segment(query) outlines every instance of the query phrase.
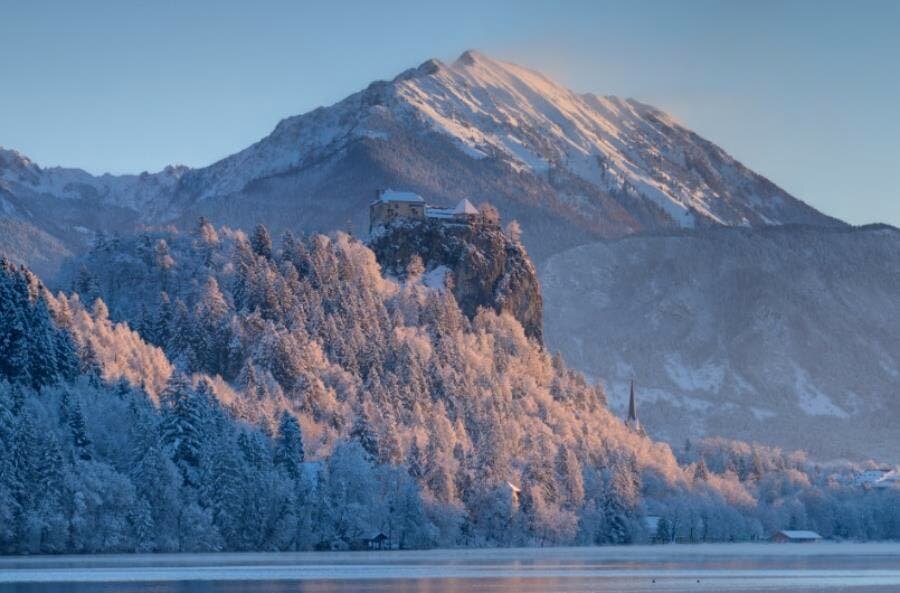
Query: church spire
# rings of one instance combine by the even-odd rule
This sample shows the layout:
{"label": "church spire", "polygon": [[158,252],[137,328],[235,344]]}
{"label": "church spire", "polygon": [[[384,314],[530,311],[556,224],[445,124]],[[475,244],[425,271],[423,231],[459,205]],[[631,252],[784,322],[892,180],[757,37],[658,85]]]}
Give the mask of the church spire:
{"label": "church spire", "polygon": [[628,415],[626,423],[630,428],[636,432],[641,433],[643,432],[637,414],[635,396],[634,381],[632,378],[630,386],[630,393]]}

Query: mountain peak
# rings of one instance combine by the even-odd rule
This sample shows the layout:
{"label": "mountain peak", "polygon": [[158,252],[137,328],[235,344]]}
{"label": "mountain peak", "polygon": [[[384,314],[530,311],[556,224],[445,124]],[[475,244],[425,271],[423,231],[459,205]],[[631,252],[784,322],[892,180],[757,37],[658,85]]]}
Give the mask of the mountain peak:
{"label": "mountain peak", "polygon": [[433,58],[427,60],[418,66],[404,71],[395,77],[393,81],[397,82],[411,80],[425,76],[429,76],[435,74],[445,67],[444,63],[439,60]]}
{"label": "mountain peak", "polygon": [[477,62],[489,59],[483,54],[477,50],[473,49],[468,49],[461,54],[454,63],[454,65],[465,66],[470,66],[476,64]]}
{"label": "mountain peak", "polygon": [[26,156],[17,150],[13,149],[7,149],[0,145],[0,169],[10,168],[25,169],[35,164]]}
{"label": "mountain peak", "polygon": [[[0,150],[0,173],[5,191],[24,202],[40,196],[120,208],[142,224],[159,224],[203,214],[219,222],[241,225],[265,221],[277,227],[320,231],[346,227],[347,218],[363,221],[366,200],[378,186],[407,186],[436,201],[487,200],[524,223],[526,243],[537,259],[578,241],[664,228],[716,225],[840,224],[799,201],[658,110],[629,99],[576,93],[541,73],[470,49],[448,65],[432,58],[388,81],[378,81],[334,104],[283,119],[267,137],[241,151],[200,170],[175,167],[147,175],[95,176],[78,169],[40,168],[14,150]],[[91,230],[98,224],[91,207],[85,207],[82,227]],[[47,215],[45,229],[61,229],[60,222]],[[267,204],[263,210],[237,204]]]}

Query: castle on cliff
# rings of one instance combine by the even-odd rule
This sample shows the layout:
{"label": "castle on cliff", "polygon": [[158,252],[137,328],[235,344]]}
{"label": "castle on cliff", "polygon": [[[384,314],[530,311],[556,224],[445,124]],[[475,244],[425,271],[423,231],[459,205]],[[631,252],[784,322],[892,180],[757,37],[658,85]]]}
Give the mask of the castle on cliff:
{"label": "castle on cliff", "polygon": [[449,208],[427,204],[421,196],[412,192],[385,189],[377,191],[376,200],[369,205],[369,226],[370,234],[373,228],[387,225],[396,220],[429,220],[447,224],[463,224],[467,225],[486,224],[495,226],[499,225],[499,217],[493,208],[477,208],[467,199],[461,200],[455,207]]}

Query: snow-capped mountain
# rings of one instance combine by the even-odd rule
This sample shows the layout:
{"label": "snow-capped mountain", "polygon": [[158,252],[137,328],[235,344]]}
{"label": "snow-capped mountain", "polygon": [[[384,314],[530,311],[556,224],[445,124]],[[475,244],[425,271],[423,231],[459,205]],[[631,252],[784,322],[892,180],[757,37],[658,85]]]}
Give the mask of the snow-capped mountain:
{"label": "snow-capped mountain", "polygon": [[450,65],[432,59],[390,81],[379,81],[336,104],[282,120],[271,134],[244,150],[202,169],[171,167],[154,174],[96,177],[77,169],[41,168],[12,150],[0,152],[0,197],[3,215],[38,234],[45,233],[76,251],[92,232],[146,224],[189,221],[201,214],[216,222],[240,226],[262,221],[277,231],[289,228],[308,231],[351,227],[359,232],[365,228],[366,206],[377,187],[407,187],[438,203],[466,198],[493,202],[507,218],[517,218],[524,225],[526,246],[538,261],[563,249],[595,239],[657,229],[712,225],[841,224],[799,201],[658,110],[630,99],[575,94],[536,72],[468,51]]}
{"label": "snow-capped mountain", "polygon": [[46,274],[55,272],[63,259],[88,247],[98,233],[133,230],[138,224],[150,224],[173,218],[176,212],[167,210],[170,198],[176,190],[180,176],[188,169],[184,167],[168,167],[160,173],[116,176],[110,175],[94,176],[82,170],[58,167],[42,168],[17,151],[0,148],[0,253]]}
{"label": "snow-capped mountain", "polygon": [[[450,66],[433,59],[387,83],[377,83],[334,106],[284,120],[268,138],[196,174],[197,200],[209,200],[247,191],[251,182],[278,175],[293,174],[340,156],[355,143],[368,141],[380,149],[396,150],[399,143],[449,141],[458,153],[446,156],[502,164],[505,176],[529,178],[574,218],[578,225],[600,231],[607,228],[607,222],[593,219],[613,213],[623,226],[609,231],[612,235],[654,226],[691,227],[702,224],[744,225],[833,222],[741,165],[717,147],[688,131],[665,113],[630,99],[575,94],[536,72],[468,51]],[[397,176],[397,181],[423,185],[420,175],[394,167],[385,172]],[[451,190],[435,182],[423,188],[422,192],[440,199]],[[464,188],[488,200],[490,195],[463,182]]]}
{"label": "snow-capped mountain", "polygon": [[631,237],[578,247],[550,258],[541,273],[545,299],[545,332],[548,346],[562,351],[567,362],[606,383],[611,405],[624,413],[631,378],[637,382],[639,418],[652,435],[679,445],[702,434],[758,441],[809,451],[816,459],[873,457],[895,463],[900,462],[900,249],[900,231],[887,225],[852,229],[776,228],[762,229],[706,229],[652,237]]}
{"label": "snow-capped mountain", "polygon": [[163,219],[169,213],[159,208],[163,202],[160,198],[173,193],[181,176],[189,168],[182,166],[170,166],[155,174],[123,175],[117,176],[109,174],[94,176],[81,169],[60,167],[42,168],[17,151],[0,148],[0,179],[11,188],[28,193],[51,196],[74,201],[93,200],[101,205],[118,207],[134,210],[145,220]]}

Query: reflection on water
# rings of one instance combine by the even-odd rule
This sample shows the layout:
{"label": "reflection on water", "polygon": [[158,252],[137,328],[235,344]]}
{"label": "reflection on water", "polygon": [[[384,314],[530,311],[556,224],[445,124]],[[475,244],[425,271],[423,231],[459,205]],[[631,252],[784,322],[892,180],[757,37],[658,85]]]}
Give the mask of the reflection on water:
{"label": "reflection on water", "polygon": [[468,592],[505,593],[702,592],[761,593],[798,592],[863,593],[900,592],[900,544],[783,546],[753,545],[637,547],[358,553],[153,555],[0,558],[0,593],[46,593],[62,591],[77,593],[288,593],[457,593]]}

